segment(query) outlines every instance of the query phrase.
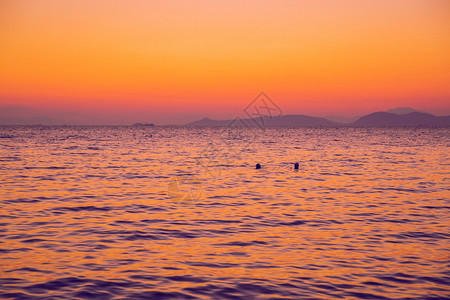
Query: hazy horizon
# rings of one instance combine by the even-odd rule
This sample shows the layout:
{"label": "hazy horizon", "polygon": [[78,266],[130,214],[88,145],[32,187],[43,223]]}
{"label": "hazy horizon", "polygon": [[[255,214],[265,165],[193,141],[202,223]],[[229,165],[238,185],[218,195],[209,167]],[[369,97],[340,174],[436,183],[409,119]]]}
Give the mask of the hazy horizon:
{"label": "hazy horizon", "polygon": [[[49,125],[131,125],[135,123],[153,123],[156,125],[181,125],[207,118],[215,120],[222,120],[235,119],[236,117],[247,118],[243,110],[236,110],[236,113],[218,113],[210,110],[206,110],[202,113],[161,113],[149,111],[136,111],[114,112],[106,111],[102,112],[98,111],[89,112],[83,111],[68,111],[20,106],[11,106],[0,106],[0,125],[32,125],[36,124]],[[346,119],[357,118],[371,113],[393,109],[398,107],[388,107],[390,108],[370,111],[362,111],[358,114],[333,112],[323,113],[315,113],[283,111],[283,115],[305,115],[324,118],[339,117]],[[442,110],[423,110],[411,107],[413,109],[438,116],[445,116],[450,115],[450,111]]]}
{"label": "hazy horizon", "polygon": [[[450,0],[232,0],[222,1],[200,0],[0,0],[0,200],[2,207],[0,230],[0,299],[440,299],[449,295],[448,242],[450,237],[448,193],[450,128]],[[363,117],[348,125],[334,124],[331,115],[335,121]],[[446,118],[409,112],[408,108]],[[152,123],[158,126],[131,126],[136,123]],[[395,114],[368,114],[393,110]]]}

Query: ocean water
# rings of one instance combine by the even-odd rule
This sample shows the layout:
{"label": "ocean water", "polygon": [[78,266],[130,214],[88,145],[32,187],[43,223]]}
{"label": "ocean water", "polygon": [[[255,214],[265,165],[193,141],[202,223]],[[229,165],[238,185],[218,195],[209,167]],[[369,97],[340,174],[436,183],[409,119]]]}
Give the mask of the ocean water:
{"label": "ocean water", "polygon": [[[450,296],[449,240],[450,129],[406,128],[253,129],[144,127],[0,127],[0,299],[11,299],[442,299]],[[292,169],[295,162],[300,163],[299,171]],[[262,170],[255,170],[255,163],[262,164]]]}

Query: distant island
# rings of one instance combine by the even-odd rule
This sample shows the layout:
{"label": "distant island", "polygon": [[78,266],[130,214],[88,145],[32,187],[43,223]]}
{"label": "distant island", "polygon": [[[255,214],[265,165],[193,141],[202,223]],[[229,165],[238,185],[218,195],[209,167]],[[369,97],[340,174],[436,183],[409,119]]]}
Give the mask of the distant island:
{"label": "distant island", "polygon": [[[437,116],[427,112],[419,111],[409,107],[401,107],[383,111],[375,112],[362,116],[353,116],[353,117],[334,115],[330,115],[325,117],[316,117],[305,115],[293,114],[270,117],[246,118],[239,118],[223,120],[217,120],[205,118],[185,124],[169,124],[163,126],[178,127],[265,127],[309,127],[318,128],[341,127],[430,127],[443,128],[450,127],[450,116]],[[0,126],[38,126],[93,126],[114,125],[112,124],[104,124],[97,122],[90,124],[80,123],[63,119],[44,117],[28,117],[24,115],[23,117],[16,116],[12,117],[5,113],[2,114],[0,106]],[[147,122],[137,122],[131,125],[125,125],[135,128],[147,128],[159,126],[153,123]],[[124,126],[120,123],[113,126]]]}
{"label": "distant island", "polygon": [[[261,125],[265,127],[450,127],[450,116],[436,116],[429,113],[421,112],[406,107],[393,109],[383,112],[376,112],[358,118],[352,122],[345,122],[345,118],[341,118],[334,116],[332,120],[325,118],[302,115],[285,115],[274,117],[261,117],[252,119],[222,120],[214,120],[206,118],[183,125],[189,127],[219,127],[223,126],[250,127]],[[343,120],[344,122],[339,122],[336,120]]]}
{"label": "distant island", "polygon": [[450,116],[435,116],[431,114],[419,112],[412,112],[404,114],[397,114],[385,112],[377,112],[362,117],[349,125],[359,127],[394,127],[415,126],[438,127],[450,127]]}
{"label": "distant island", "polygon": [[135,123],[131,126],[136,127],[151,127],[156,126],[152,123]]}

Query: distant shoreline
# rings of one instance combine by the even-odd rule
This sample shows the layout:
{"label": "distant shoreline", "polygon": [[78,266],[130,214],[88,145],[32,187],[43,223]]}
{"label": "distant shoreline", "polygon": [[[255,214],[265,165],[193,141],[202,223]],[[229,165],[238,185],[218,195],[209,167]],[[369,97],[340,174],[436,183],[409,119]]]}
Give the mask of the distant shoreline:
{"label": "distant shoreline", "polygon": [[[20,121],[16,124],[2,124],[0,118],[0,126],[111,126],[143,128],[162,127],[214,127],[251,128],[255,127],[264,128],[278,128],[282,127],[295,128],[354,128],[377,127],[432,127],[443,128],[450,127],[450,116],[438,116],[428,113],[417,111],[413,110],[406,113],[382,112],[375,112],[358,118],[352,122],[340,122],[321,117],[315,117],[304,115],[285,115],[269,117],[247,118],[239,118],[224,120],[216,120],[207,118],[181,125],[157,125],[153,123],[143,123],[139,122],[131,125],[125,124],[118,125],[102,124],[77,124],[59,123],[55,122],[52,124],[32,123],[32,121]],[[11,123],[14,121],[8,120],[9,121],[2,120],[6,123]]]}

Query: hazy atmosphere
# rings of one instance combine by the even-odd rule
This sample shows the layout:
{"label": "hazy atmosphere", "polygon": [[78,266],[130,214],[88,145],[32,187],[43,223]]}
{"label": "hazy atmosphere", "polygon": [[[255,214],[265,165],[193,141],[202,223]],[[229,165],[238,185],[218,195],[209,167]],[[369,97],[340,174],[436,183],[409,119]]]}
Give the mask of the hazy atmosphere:
{"label": "hazy atmosphere", "polygon": [[346,299],[440,300],[449,298],[450,182],[450,0],[193,0],[0,0],[0,299],[66,300],[223,299],[261,300],[278,299],[313,300]]}
{"label": "hazy atmosphere", "polygon": [[185,1],[106,1],[8,0],[0,2],[0,124],[128,124],[136,122],[152,122],[158,124],[182,124],[206,117],[218,119],[233,118],[263,90],[282,107],[285,114],[302,114],[316,116],[338,115],[349,117],[405,106],[439,115],[450,114],[450,34],[450,3],[444,0],[352,1],[269,1]]}

